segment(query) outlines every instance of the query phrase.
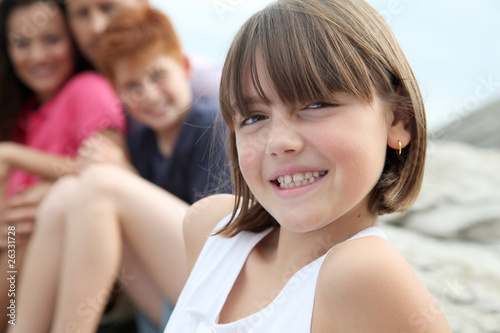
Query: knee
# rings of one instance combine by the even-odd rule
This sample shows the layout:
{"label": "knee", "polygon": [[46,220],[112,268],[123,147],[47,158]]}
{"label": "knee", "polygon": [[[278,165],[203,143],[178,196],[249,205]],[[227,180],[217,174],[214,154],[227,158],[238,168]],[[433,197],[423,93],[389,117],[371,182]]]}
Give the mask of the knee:
{"label": "knee", "polygon": [[52,187],[40,204],[36,212],[36,224],[37,228],[48,228],[51,230],[55,228],[59,229],[62,225],[69,206],[68,204],[69,200],[74,197],[77,192],[78,186],[78,179],[74,176],[65,176],[67,177],[60,178]]}
{"label": "knee", "polygon": [[123,183],[123,180],[131,173],[123,169],[123,168],[108,164],[96,164],[88,167],[80,174],[80,193],[85,194],[85,196],[93,200],[104,197],[113,197],[120,191],[120,187]]}

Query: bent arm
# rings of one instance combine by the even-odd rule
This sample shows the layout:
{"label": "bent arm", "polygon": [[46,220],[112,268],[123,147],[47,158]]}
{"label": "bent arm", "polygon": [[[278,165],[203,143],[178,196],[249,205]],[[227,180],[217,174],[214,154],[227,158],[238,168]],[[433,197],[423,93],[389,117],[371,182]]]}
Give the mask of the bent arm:
{"label": "bent arm", "polygon": [[[0,163],[10,169],[17,168],[31,174],[37,175],[47,180],[55,180],[61,177],[69,174],[73,174],[77,172],[77,162],[76,158],[48,153],[28,146],[12,142],[2,142],[0,145]],[[114,130],[108,129],[97,132],[104,137],[109,139],[125,151],[125,146],[123,138],[121,134]]]}
{"label": "bent arm", "polygon": [[[0,144],[0,163],[7,166],[9,168],[17,168],[31,174],[34,174],[46,179],[53,180],[65,175],[68,174],[74,173],[76,169],[75,159],[67,157],[48,153],[20,144],[12,142],[5,142]],[[64,165],[64,168],[57,168],[58,165]]]}

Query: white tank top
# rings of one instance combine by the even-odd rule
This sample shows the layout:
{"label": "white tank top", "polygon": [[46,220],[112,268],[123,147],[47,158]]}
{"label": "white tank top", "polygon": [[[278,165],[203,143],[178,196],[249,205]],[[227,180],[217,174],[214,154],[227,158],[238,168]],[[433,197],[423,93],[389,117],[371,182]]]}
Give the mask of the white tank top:
{"label": "white tank top", "polygon": [[[211,332],[224,333],[299,333],[310,332],[317,278],[322,264],[326,254],[318,258],[295,273],[271,303],[260,311],[249,316],[228,324],[218,324],[219,315],[234,284],[250,252],[272,229],[260,233],[242,232],[231,238],[224,238],[220,236],[212,236],[208,238],[181,294],[164,333],[207,333]],[[385,234],[379,227],[370,227],[359,232],[348,240],[374,235],[386,238]],[[214,230],[218,230],[229,221],[229,216],[220,221]]]}

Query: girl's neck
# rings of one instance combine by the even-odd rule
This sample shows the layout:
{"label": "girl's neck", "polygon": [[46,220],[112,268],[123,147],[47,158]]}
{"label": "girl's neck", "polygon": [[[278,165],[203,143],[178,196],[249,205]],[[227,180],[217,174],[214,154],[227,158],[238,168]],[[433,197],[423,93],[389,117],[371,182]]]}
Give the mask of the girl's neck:
{"label": "girl's neck", "polygon": [[378,226],[378,216],[371,214],[364,217],[356,215],[356,219],[344,217],[320,229],[304,233],[299,233],[290,231],[283,228],[278,228],[269,234],[259,245],[259,254],[268,261],[271,267],[276,268],[276,272],[285,272],[291,275],[283,278],[288,278],[303,267],[328,252],[334,246],[350,238],[359,232],[369,227]]}

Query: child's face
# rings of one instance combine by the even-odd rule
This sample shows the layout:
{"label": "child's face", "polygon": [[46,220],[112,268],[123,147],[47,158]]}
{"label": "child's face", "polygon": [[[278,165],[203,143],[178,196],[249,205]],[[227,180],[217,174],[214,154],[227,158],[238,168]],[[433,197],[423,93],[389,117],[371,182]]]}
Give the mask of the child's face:
{"label": "child's face", "polygon": [[95,44],[98,37],[102,34],[109,24],[112,18],[124,7],[131,7],[140,5],[147,1],[135,0],[72,0],[67,2],[68,16],[68,20],[75,39],[81,51],[90,62],[95,62]]}
{"label": "child's face", "polygon": [[286,229],[297,232],[313,231],[352,218],[368,219],[365,223],[373,222],[375,217],[368,212],[369,194],[379,179],[383,169],[392,119],[392,113],[386,111],[377,99],[371,105],[365,101],[345,93],[336,93],[333,100],[323,100],[311,101],[303,105],[292,105],[281,102],[262,69],[257,61],[257,72],[265,93],[273,103],[267,107],[261,100],[251,84],[247,96],[251,102],[248,106],[251,116],[245,119],[241,116],[236,116],[235,123],[236,144],[238,152],[240,169],[249,187],[261,205]]}
{"label": "child's face", "polygon": [[134,118],[156,131],[163,131],[178,125],[184,118],[191,105],[192,99],[189,77],[190,71],[187,59],[181,64],[175,59],[160,53],[140,58],[135,57],[119,59],[114,66],[114,85],[121,100]]}
{"label": "child's face", "polygon": [[[56,6],[41,2],[15,8],[8,17],[7,26],[9,42],[8,51],[14,70],[21,81],[35,93],[41,102],[45,101],[55,95],[74,72],[74,52],[63,14]],[[30,18],[43,17],[47,20],[30,20]]]}

